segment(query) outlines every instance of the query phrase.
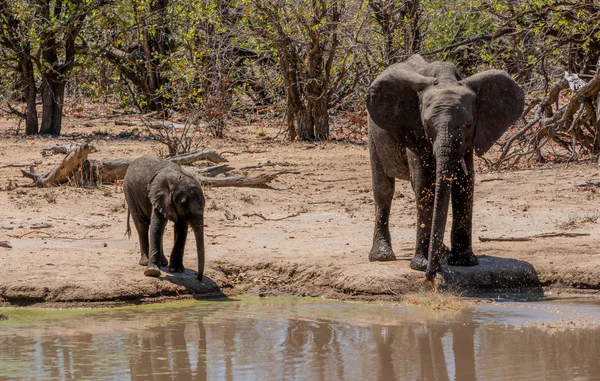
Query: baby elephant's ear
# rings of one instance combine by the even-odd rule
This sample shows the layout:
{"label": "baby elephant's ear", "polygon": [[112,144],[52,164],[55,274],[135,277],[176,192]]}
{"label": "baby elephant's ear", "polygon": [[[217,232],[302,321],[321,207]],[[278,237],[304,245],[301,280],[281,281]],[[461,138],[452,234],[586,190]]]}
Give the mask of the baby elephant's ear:
{"label": "baby elephant's ear", "polygon": [[168,171],[162,171],[158,172],[151,180],[147,190],[152,207],[157,210],[169,220],[173,221],[177,221],[177,214],[173,201],[174,175]]}
{"label": "baby elephant's ear", "polygon": [[505,72],[500,70],[489,70],[471,76],[461,81],[464,85],[469,87],[476,93],[474,146],[476,154],[480,156],[486,153],[508,128],[512,124],[518,120],[524,110],[524,92],[514,80]]}

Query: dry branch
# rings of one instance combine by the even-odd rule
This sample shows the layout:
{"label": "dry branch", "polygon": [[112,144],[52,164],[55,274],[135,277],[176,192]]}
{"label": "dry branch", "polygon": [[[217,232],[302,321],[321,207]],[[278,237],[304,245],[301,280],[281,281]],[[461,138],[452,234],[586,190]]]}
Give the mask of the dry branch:
{"label": "dry branch", "polygon": [[214,163],[222,163],[227,162],[227,159],[220,155],[215,151],[196,151],[191,153],[180,155],[174,156],[168,159],[181,165],[188,165],[196,161],[205,159],[210,161]]}
{"label": "dry branch", "polygon": [[256,216],[266,221],[278,221],[288,219],[293,217],[297,217],[301,213],[294,213],[290,215],[278,218],[269,218],[260,213],[244,213],[243,216],[248,217]]}
{"label": "dry branch", "polygon": [[8,235],[9,237],[14,238],[20,239],[28,235],[36,233],[46,234],[46,235],[50,236],[50,234],[46,232],[39,230],[33,230],[26,233],[19,235]]}
{"label": "dry branch", "polygon": [[290,166],[291,164],[287,162],[268,162],[264,163],[260,163],[256,165],[252,165],[239,168],[241,169],[239,170],[243,170],[256,169],[261,168],[269,166]]}
{"label": "dry branch", "polygon": [[226,173],[233,170],[234,168],[229,166],[226,164],[221,164],[219,165],[203,168],[196,170],[197,173],[202,174],[208,176],[215,176],[219,174]]}
{"label": "dry branch", "polygon": [[35,181],[30,184],[21,185],[27,187],[44,187],[62,184],[68,182],[73,176],[87,156],[94,148],[86,143],[78,147],[67,155],[59,165],[46,175],[37,174],[31,165],[29,172],[22,170],[21,169],[22,175]]}
{"label": "dry branch", "polygon": [[559,232],[551,232],[547,233],[543,233],[529,236],[519,237],[485,237],[479,236],[478,238],[480,242],[484,242],[499,241],[501,242],[506,241],[511,242],[530,241],[536,238],[542,238],[563,237],[567,237],[571,238],[583,236],[589,236],[589,233],[581,233]]}
{"label": "dry branch", "polygon": [[25,167],[36,166],[30,163],[24,163],[18,164],[18,163],[16,164],[7,164],[0,167],[1,168],[21,168]]}
{"label": "dry branch", "polygon": [[42,156],[50,156],[56,154],[68,154],[76,150],[79,146],[69,145],[58,145],[54,146],[42,149],[41,154],[42,152]]}
{"label": "dry branch", "polygon": [[[581,154],[592,153],[600,153],[600,70],[587,83],[579,80],[577,86],[570,86],[566,79],[562,78],[551,87],[546,97],[541,100],[537,99],[533,100],[532,104],[538,103],[535,108],[527,107],[521,119],[525,122],[523,127],[507,139],[503,146],[501,156],[495,161],[490,163],[491,167],[512,166],[524,157],[532,158],[536,156],[543,159],[546,151],[550,149],[555,156],[562,155],[572,159]],[[567,98],[562,95],[564,91],[571,92],[571,96]],[[529,113],[533,113],[533,119],[527,120]]]}
{"label": "dry branch", "polygon": [[215,187],[252,187],[265,185],[276,179],[280,175],[290,173],[297,173],[299,172],[283,171],[266,174],[262,174],[254,177],[234,176],[218,178],[212,178],[199,176],[198,180],[204,185]]}
{"label": "dry branch", "polygon": [[117,120],[114,122],[116,126],[126,126],[137,127],[160,128],[169,128],[182,129],[187,128],[185,124],[178,123],[167,121],[121,121]]}
{"label": "dry branch", "polygon": [[332,182],[339,182],[355,180],[358,178],[354,177],[347,177],[349,178],[335,179],[328,179],[322,180],[324,179],[318,179],[319,182],[329,183]]}

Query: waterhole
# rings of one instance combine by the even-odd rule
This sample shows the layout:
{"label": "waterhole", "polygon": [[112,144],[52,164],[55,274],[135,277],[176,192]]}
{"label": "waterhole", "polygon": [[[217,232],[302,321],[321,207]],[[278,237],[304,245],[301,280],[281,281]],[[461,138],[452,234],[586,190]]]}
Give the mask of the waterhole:
{"label": "waterhole", "polygon": [[58,310],[48,309],[0,309],[8,319],[0,321],[0,379],[79,380],[91,379],[134,380],[403,380],[593,380],[600,374],[600,305],[597,301],[574,299],[522,303],[485,301],[458,311],[433,311],[425,308],[386,304],[345,303],[314,298],[244,298],[219,301],[191,301],[127,308]]}

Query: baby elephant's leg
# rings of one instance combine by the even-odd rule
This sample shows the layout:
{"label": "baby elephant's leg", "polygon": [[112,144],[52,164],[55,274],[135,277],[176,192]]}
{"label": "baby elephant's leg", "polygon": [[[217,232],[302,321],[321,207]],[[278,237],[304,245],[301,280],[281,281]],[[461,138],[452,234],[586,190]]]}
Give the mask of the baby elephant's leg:
{"label": "baby elephant's leg", "polygon": [[184,249],[188,231],[188,224],[183,221],[179,221],[175,223],[174,242],[174,246],[170,257],[169,272],[184,272],[183,259]]}
{"label": "baby elephant's leg", "polygon": [[144,271],[144,275],[149,276],[156,277],[160,276],[160,267],[162,260],[162,240],[167,219],[160,213],[155,208],[152,214],[150,228],[150,243],[148,263],[146,270]]}

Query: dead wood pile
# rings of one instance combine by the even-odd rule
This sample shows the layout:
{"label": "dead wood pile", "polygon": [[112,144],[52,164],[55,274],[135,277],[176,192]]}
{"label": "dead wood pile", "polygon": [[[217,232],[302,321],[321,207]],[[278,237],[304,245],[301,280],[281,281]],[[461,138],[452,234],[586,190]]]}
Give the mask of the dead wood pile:
{"label": "dead wood pile", "polygon": [[[18,185],[24,187],[47,187],[70,183],[85,186],[112,183],[123,179],[130,164],[136,158],[119,158],[100,160],[88,159],[88,154],[95,151],[94,147],[86,143],[79,146],[54,146],[42,151],[44,156],[51,155],[55,153],[65,153],[66,155],[62,162],[45,175],[37,173],[33,164],[29,164],[29,170],[21,170],[23,176],[32,179],[32,183]],[[251,176],[246,176],[248,167],[242,168],[244,175],[218,176],[234,170],[235,168],[228,166],[224,157],[215,151],[197,151],[191,153],[175,156],[168,159],[183,166],[193,164],[198,161],[205,160],[218,165],[195,169],[191,171],[203,185],[215,187],[241,187],[264,186],[283,174],[290,173],[299,173],[291,171],[279,171]],[[251,168],[260,168],[267,165],[260,164]]]}
{"label": "dead wood pile", "polygon": [[582,156],[591,154],[596,155],[600,153],[600,60],[595,74],[587,83],[576,75],[565,72],[564,77],[553,84],[549,89],[544,97],[537,97],[529,100],[521,119],[521,127],[510,134],[504,142],[500,156],[496,159],[488,162],[491,168],[512,167],[521,161],[534,159],[541,160],[565,157],[571,160]]}

